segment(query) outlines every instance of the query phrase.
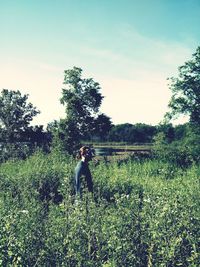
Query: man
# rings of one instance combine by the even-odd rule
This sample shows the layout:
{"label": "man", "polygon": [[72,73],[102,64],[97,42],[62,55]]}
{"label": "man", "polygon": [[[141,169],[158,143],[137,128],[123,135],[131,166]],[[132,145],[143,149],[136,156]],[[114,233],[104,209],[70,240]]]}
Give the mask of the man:
{"label": "man", "polygon": [[88,189],[89,192],[93,192],[93,183],[91,173],[89,169],[89,161],[91,161],[93,156],[94,156],[90,148],[86,146],[84,146],[80,148],[79,153],[77,158],[80,159],[80,160],[75,168],[75,185],[76,195],[79,195],[80,197],[81,191],[81,184],[80,179],[82,175],[85,176],[86,181]]}

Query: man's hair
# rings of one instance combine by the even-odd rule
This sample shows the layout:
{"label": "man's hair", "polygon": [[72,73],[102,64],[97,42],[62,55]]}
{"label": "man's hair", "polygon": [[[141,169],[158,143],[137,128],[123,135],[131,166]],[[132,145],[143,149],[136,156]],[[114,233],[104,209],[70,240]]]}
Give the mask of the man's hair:
{"label": "man's hair", "polygon": [[83,155],[84,156],[87,154],[91,154],[91,158],[92,157],[92,153],[91,152],[90,147],[86,146],[82,146],[79,150],[76,158],[79,159],[81,159]]}

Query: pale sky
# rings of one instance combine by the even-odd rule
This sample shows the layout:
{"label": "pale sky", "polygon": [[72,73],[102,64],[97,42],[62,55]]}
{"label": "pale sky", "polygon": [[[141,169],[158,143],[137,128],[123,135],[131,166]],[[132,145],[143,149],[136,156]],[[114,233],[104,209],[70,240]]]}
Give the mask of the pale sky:
{"label": "pale sky", "polygon": [[19,90],[23,93],[29,94],[29,101],[42,112],[33,120],[34,124],[46,125],[47,123],[65,116],[64,108],[59,101],[62,95],[64,71],[75,66],[83,69],[83,77],[91,78],[100,83],[102,93],[105,97],[100,110],[110,117],[114,124],[125,123],[144,123],[156,125],[163,119],[171,94],[168,84],[167,78],[177,75],[178,67],[184,64],[192,55],[200,44],[200,0],[52,0],[0,0],[0,65],[1,69],[0,78],[0,89],[5,89]]}

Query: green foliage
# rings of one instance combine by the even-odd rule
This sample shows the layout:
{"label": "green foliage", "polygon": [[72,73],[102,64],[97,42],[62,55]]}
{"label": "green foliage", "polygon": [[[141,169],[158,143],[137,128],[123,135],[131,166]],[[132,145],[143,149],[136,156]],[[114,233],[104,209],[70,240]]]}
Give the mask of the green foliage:
{"label": "green foliage", "polygon": [[[200,134],[198,128],[194,131],[193,127],[189,123],[181,130],[181,139],[177,139],[180,133],[177,133],[176,128],[170,128],[167,126],[164,127],[165,131],[161,131],[155,136],[153,149],[155,157],[170,163],[174,165],[177,165],[184,168],[196,163],[200,162],[200,149],[199,138]],[[171,137],[173,134],[173,138]]]}
{"label": "green foliage", "polygon": [[[91,161],[91,169],[94,179],[94,197],[85,190],[82,199],[76,202],[73,193],[73,171],[76,163],[71,157],[66,157],[57,150],[53,150],[48,156],[40,152],[23,161],[7,162],[1,165],[0,174],[0,266],[103,266],[153,266],[157,267],[164,266],[199,266],[200,256],[199,246],[200,226],[199,207],[200,202],[199,193],[199,178],[200,170],[199,166],[194,166],[184,171],[178,167],[172,168],[171,164],[161,162],[156,160],[139,162],[135,161],[105,163],[101,162],[96,166]],[[59,201],[55,200],[55,195],[63,195]]]}
{"label": "green foliage", "polygon": [[1,93],[0,102],[0,125],[2,130],[3,128],[6,132],[6,136],[9,141],[13,133],[22,131],[28,128],[31,121],[32,121],[33,117],[39,113],[36,109],[31,103],[27,103],[28,97],[28,95],[26,95],[22,96],[20,92],[21,91],[15,91],[4,89],[3,89]]}
{"label": "green foliage", "polygon": [[134,125],[129,123],[124,123],[126,124],[121,124],[113,126],[109,134],[109,141],[113,142],[127,142],[132,144],[135,143],[151,143],[154,135],[156,134],[157,130],[155,126],[148,125],[146,124],[138,123]]}
{"label": "green foliage", "polygon": [[[189,115],[190,122],[170,132],[172,136],[171,140],[166,134],[166,131],[161,131],[164,133],[163,136],[159,135],[156,139],[155,146],[155,151],[160,158],[164,159],[184,167],[200,161],[200,157],[199,155],[200,149],[200,145],[199,141],[200,137],[200,47],[198,47],[196,51],[193,55],[191,60],[185,63],[183,66],[179,67],[179,74],[177,78],[171,78],[170,88],[172,92],[172,96],[169,105],[170,111],[166,114],[165,118],[169,120],[180,115]],[[165,129],[167,124],[164,124]]]}
{"label": "green foliage", "polygon": [[99,114],[94,120],[94,129],[90,134],[85,137],[86,140],[90,139],[91,140],[107,141],[108,139],[108,135],[111,129],[112,129],[112,125],[111,121],[109,117],[102,113],[103,114]]}
{"label": "green foliage", "polygon": [[198,47],[191,60],[185,63],[183,66],[179,67],[179,73],[178,78],[171,78],[171,83],[170,88],[172,91],[172,95],[171,100],[169,104],[170,111],[165,115],[170,119],[177,115],[184,114],[189,115],[190,119],[190,122],[200,125],[200,47]]}
{"label": "green foliage", "polygon": [[43,131],[42,127],[32,127],[29,125],[32,120],[39,112],[31,103],[27,103],[28,95],[21,95],[20,91],[15,91],[3,89],[1,93],[0,100],[0,146],[1,150],[0,155],[0,162],[5,161],[11,158],[24,158],[28,155],[34,151],[36,144],[41,146],[44,144],[40,144],[47,138]]}
{"label": "green foliage", "polygon": [[63,89],[62,93],[61,104],[65,105],[66,111],[66,118],[60,121],[58,129],[58,135],[66,151],[71,155],[76,149],[80,147],[80,141],[90,138],[92,134],[97,133],[98,129],[100,132],[105,131],[104,134],[108,132],[111,124],[110,120],[107,116],[103,114],[99,114],[99,109],[102,102],[103,97],[100,92],[100,85],[91,78],[82,78],[82,69],[75,67],[69,70],[65,70],[64,78],[64,82],[67,86],[67,89]]}

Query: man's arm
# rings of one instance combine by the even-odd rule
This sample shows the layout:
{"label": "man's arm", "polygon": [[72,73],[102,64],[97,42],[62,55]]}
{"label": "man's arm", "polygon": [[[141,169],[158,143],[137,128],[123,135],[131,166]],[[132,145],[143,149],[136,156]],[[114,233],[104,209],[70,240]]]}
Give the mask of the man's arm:
{"label": "man's arm", "polygon": [[80,194],[80,178],[82,174],[82,167],[81,162],[79,162],[76,167],[75,170],[75,186],[76,194]]}

